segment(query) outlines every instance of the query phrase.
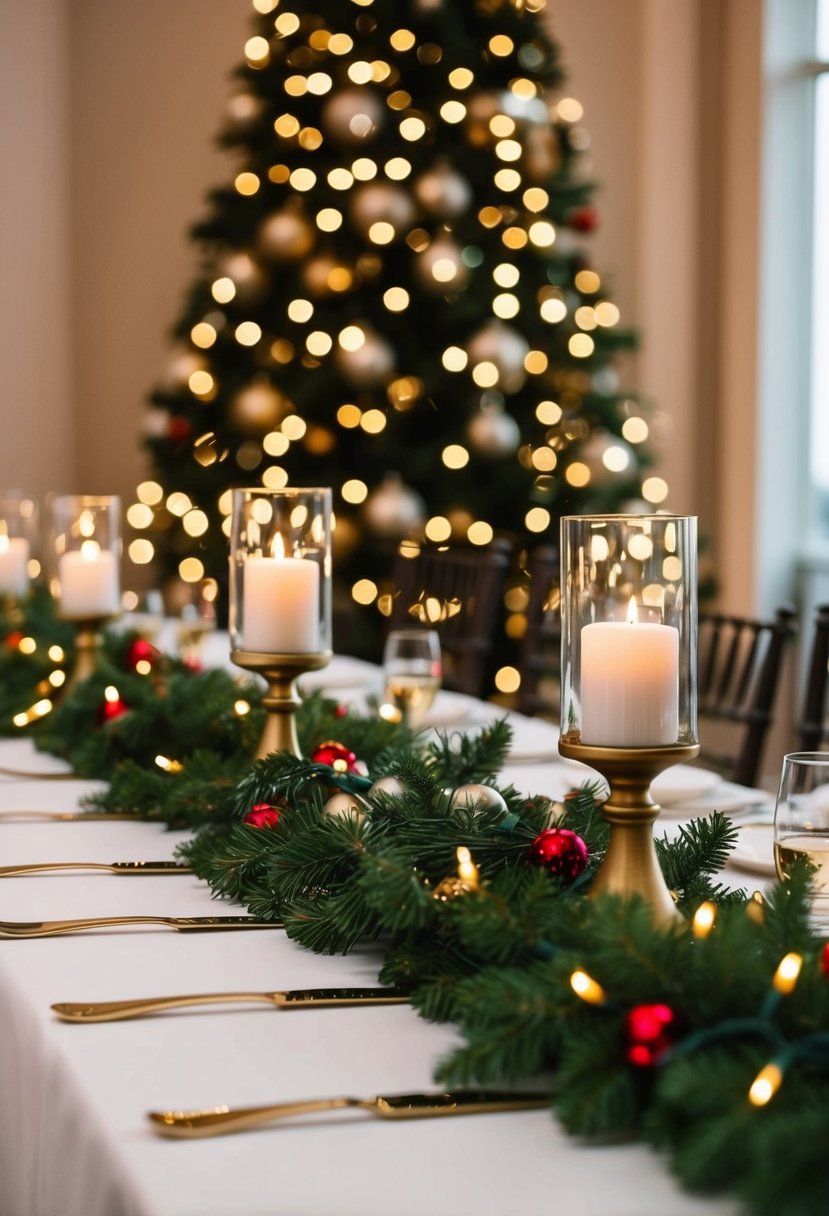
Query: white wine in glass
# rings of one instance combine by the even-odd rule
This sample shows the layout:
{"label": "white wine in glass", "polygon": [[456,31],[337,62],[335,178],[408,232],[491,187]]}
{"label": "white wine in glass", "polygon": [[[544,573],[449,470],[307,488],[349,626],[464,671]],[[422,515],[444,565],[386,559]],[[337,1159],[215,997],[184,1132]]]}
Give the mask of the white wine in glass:
{"label": "white wine in glass", "polygon": [[393,630],[387,637],[383,655],[384,687],[382,712],[412,725],[421,725],[434,700],[441,683],[442,672],[439,634],[430,630]]}
{"label": "white wine in glass", "polygon": [[797,752],[784,757],[774,819],[774,855],[777,874],[783,880],[790,878],[794,862],[805,859],[813,868],[812,879],[814,891],[812,914],[815,925],[829,925],[829,752]]}

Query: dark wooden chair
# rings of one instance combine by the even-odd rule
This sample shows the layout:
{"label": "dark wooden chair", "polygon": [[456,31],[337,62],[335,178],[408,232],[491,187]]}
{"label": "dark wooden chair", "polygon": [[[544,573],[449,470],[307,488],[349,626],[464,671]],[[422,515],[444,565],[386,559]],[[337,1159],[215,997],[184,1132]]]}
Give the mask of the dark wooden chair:
{"label": "dark wooden chair", "polygon": [[561,630],[560,607],[560,566],[558,549],[549,545],[540,545],[528,553],[526,567],[529,583],[526,610],[526,629],[520,645],[518,664],[520,683],[515,707],[518,712],[530,716],[541,715],[557,718],[560,706],[560,648]]}
{"label": "dark wooden chair", "polygon": [[799,748],[804,751],[821,750],[821,745],[829,744],[829,605],[821,605],[816,610],[806,677],[806,685],[802,715],[799,730]]}
{"label": "dark wooden chair", "polygon": [[496,538],[486,547],[451,546],[444,549],[423,546],[413,557],[399,551],[394,559],[392,574],[393,589],[388,629],[400,629],[419,624],[437,631],[441,641],[444,688],[480,697],[484,693],[495,630],[501,615],[503,588],[512,552],[511,542]]}
{"label": "dark wooden chair", "polygon": [[778,609],[772,620],[754,620],[726,614],[701,612],[699,618],[698,677],[698,705],[700,744],[699,763],[714,768],[730,781],[753,787],[757,781],[763,746],[774,715],[785,653],[794,632],[795,608],[786,604]]}

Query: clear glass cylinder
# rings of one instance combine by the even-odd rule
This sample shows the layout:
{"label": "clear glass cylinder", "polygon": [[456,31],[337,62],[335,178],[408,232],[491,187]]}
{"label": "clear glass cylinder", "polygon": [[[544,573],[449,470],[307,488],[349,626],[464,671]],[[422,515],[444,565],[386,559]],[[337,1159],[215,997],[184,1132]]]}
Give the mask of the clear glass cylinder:
{"label": "clear glass cylinder", "polygon": [[31,496],[7,490],[0,498],[0,595],[20,599],[28,592],[33,565],[36,572],[39,567],[36,560],[38,512],[37,503]]}
{"label": "clear glass cylinder", "polygon": [[48,501],[50,588],[57,602],[57,614],[64,619],[79,621],[105,619],[120,613],[121,504],[119,496],[51,495]]}
{"label": "clear glass cylinder", "polygon": [[697,544],[695,516],[662,515],[570,516],[561,520],[562,604],[561,739],[589,747],[635,748],[697,744]]}
{"label": "clear glass cylinder", "polygon": [[285,488],[279,490],[261,489],[234,489],[230,558],[229,627],[232,651],[266,655],[322,654],[331,651],[331,490],[327,488]]}

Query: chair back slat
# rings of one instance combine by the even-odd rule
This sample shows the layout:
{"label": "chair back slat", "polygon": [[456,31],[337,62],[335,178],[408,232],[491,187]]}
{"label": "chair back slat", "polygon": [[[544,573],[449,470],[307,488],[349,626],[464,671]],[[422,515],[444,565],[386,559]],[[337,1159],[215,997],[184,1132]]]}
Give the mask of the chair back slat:
{"label": "chair back slat", "polygon": [[393,564],[392,608],[387,626],[397,629],[422,625],[436,630],[440,636],[443,662],[443,687],[481,697],[484,691],[488,663],[501,610],[503,589],[512,549],[510,542],[496,538],[486,546],[473,548],[454,546],[444,549],[422,548],[414,558],[398,553]]}
{"label": "chair back slat", "polygon": [[756,785],[765,737],[773,721],[786,647],[794,633],[795,608],[785,604],[776,613],[773,620],[761,621],[730,615],[702,612],[699,618],[698,678],[698,705],[701,741],[700,762],[713,766],[737,784]]}
{"label": "chair back slat", "polygon": [[799,745],[801,750],[808,751],[821,750],[822,745],[829,743],[829,605],[821,605],[816,610],[810,654],[808,662],[805,696],[799,734]]}

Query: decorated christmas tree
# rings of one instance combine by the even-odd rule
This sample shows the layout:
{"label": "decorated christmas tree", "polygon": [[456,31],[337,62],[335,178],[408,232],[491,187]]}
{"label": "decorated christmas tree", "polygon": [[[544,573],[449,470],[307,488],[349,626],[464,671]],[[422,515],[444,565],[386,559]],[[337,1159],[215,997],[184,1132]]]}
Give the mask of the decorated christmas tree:
{"label": "decorated christmas tree", "polygon": [[633,342],[590,259],[589,243],[596,220],[591,183],[578,170],[586,139],[579,103],[562,94],[562,76],[542,0],[254,0],[255,22],[228,106],[221,141],[238,159],[234,178],[211,194],[207,214],[192,230],[203,259],[175,329],[176,347],[166,377],[154,390],[145,428],[156,480],[143,483],[131,513],[145,560],[154,555],[168,576],[225,580],[231,485],[329,485],[334,489],[338,621],[355,614],[363,627],[334,637],[338,649],[353,649],[357,635],[377,644],[379,613],[389,613],[391,557],[399,543],[486,545],[497,534],[511,538],[517,556],[504,611],[504,646],[522,635],[526,598],[525,554],[535,543],[555,543],[561,513],[610,510],[641,498],[649,429],[640,403],[620,387],[613,353]]}

